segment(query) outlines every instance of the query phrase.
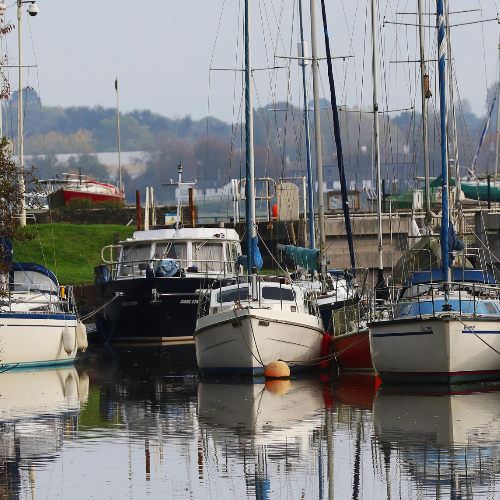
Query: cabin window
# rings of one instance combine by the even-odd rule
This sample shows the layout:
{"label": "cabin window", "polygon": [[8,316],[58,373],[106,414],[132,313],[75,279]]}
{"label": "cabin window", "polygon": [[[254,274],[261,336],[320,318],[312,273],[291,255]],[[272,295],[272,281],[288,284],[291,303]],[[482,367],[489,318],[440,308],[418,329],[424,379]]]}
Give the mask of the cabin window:
{"label": "cabin window", "polygon": [[225,303],[237,301],[247,300],[249,293],[248,286],[240,286],[239,289],[237,288],[227,290],[217,293],[216,298],[216,302],[219,303],[221,302],[221,294],[222,292],[222,303]]}
{"label": "cabin window", "polygon": [[223,272],[224,268],[224,264],[223,243],[214,243],[202,242],[193,244],[193,260],[195,264],[200,272]]}
{"label": "cabin window", "polygon": [[12,289],[15,291],[30,291],[28,290],[44,292],[57,292],[58,288],[54,282],[50,278],[50,277],[35,271],[14,271],[13,278]]}
{"label": "cabin window", "polygon": [[157,244],[156,246],[154,258],[159,260],[164,259],[173,259],[179,261],[181,267],[187,267],[187,247],[185,243],[163,243],[161,244]]}
{"label": "cabin window", "polygon": [[295,295],[294,291],[288,288],[283,288],[266,286],[262,288],[262,298],[272,300],[278,300],[291,301],[295,300]]}
{"label": "cabin window", "polygon": [[406,305],[402,305],[399,313],[398,316],[405,316],[409,314],[412,308],[412,304],[404,304]]}
{"label": "cabin window", "polygon": [[120,267],[120,275],[124,275],[139,274],[139,270],[138,266],[139,262],[146,262],[150,260],[151,244],[133,244],[123,246],[122,255],[122,263]]}
{"label": "cabin window", "polygon": [[496,310],[495,304],[487,302],[485,302],[485,306],[488,312],[491,313],[498,313],[497,308]]}

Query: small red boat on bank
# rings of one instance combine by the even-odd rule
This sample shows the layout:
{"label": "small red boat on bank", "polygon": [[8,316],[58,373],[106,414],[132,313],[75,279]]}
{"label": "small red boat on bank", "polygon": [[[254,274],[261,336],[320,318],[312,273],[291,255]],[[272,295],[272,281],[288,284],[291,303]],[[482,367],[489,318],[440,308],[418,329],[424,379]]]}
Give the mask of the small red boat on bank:
{"label": "small red boat on bank", "polygon": [[88,199],[96,203],[106,202],[110,201],[120,203],[125,203],[125,194],[124,189],[120,190],[116,181],[87,178],[83,175],[63,174],[63,179],[55,179],[48,182],[49,193],[48,197],[51,208],[63,206],[77,199]]}

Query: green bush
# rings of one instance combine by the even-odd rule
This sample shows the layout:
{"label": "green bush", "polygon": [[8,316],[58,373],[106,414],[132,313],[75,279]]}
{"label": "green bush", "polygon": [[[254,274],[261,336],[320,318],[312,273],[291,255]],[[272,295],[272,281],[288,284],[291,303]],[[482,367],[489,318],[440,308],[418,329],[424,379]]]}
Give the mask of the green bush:
{"label": "green bush", "polygon": [[116,200],[109,200],[98,202],[94,201],[90,198],[83,197],[81,198],[75,198],[71,200],[63,207],[60,207],[65,210],[96,209],[107,208],[120,209],[125,207],[125,204],[123,202]]}

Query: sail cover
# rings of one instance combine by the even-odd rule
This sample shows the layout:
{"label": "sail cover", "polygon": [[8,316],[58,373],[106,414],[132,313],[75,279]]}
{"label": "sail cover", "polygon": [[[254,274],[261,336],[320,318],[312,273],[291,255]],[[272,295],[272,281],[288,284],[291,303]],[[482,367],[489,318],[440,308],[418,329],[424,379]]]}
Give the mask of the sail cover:
{"label": "sail cover", "polygon": [[297,265],[305,269],[309,269],[318,271],[320,270],[319,259],[319,249],[312,249],[290,245],[285,245],[284,248],[287,256],[294,260]]}
{"label": "sail cover", "polygon": [[[252,266],[257,268],[258,270],[262,269],[263,261],[258,245],[258,238],[254,237],[251,242],[252,254],[253,259]],[[238,265],[243,266],[246,270],[248,263],[248,258],[244,255],[240,255],[237,260]]]}

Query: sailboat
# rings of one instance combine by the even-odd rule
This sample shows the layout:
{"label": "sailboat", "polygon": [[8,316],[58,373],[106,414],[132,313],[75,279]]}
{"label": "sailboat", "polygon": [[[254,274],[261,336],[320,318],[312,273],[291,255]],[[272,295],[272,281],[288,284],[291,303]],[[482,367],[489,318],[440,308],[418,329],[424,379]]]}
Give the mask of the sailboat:
{"label": "sailboat", "polygon": [[[76,307],[72,287],[60,286],[54,274],[45,267],[34,263],[19,263],[15,257],[11,240],[2,238],[1,243],[1,253],[7,272],[0,276],[0,365],[4,369],[70,364],[74,361],[78,348],[86,349],[87,341],[85,327],[77,322]],[[22,54],[19,49],[18,132],[18,137],[20,184],[23,193],[20,214],[20,225],[26,226],[26,205],[24,189],[23,130]],[[21,17],[22,2],[18,0],[18,14],[19,48],[21,49]],[[7,143],[4,138],[3,147]]]}
{"label": "sailboat", "polygon": [[[294,275],[296,282],[305,289],[314,290],[318,293],[318,304],[323,323],[328,333],[333,333],[332,345],[340,368],[353,369],[358,367],[371,369],[371,364],[366,321],[362,321],[363,311],[360,307],[368,270],[356,268],[342,149],[340,130],[327,27],[325,8],[322,9],[333,117],[334,133],[342,195],[342,205],[352,268],[345,270],[327,270],[324,213],[323,168],[322,164],[318,64],[315,19],[315,5],[311,3],[312,72],[313,81],[316,174],[318,183],[318,212],[319,248],[315,248],[314,216],[312,198],[312,175],[310,164],[307,105],[304,114],[306,134],[306,151],[307,155],[310,248],[297,247],[293,245],[278,245],[278,250],[284,250],[297,266],[298,270]],[[301,2],[299,2],[300,26],[302,60],[305,61]],[[302,63],[302,70],[304,93],[304,102],[307,103],[305,80],[305,65]]]}
{"label": "sailboat", "polygon": [[262,263],[255,227],[255,203],[253,137],[253,109],[252,105],[250,31],[249,0],[245,0],[245,125],[246,147],[246,203],[247,257],[240,256],[238,262],[247,268],[247,276],[235,278],[234,284],[201,292],[198,308],[198,317],[194,334],[198,365],[202,373],[246,373],[254,375],[264,374],[266,366],[273,361],[281,360],[288,363],[292,372],[309,368],[320,358],[323,333],[323,324],[317,306],[315,292],[278,279],[273,281],[257,275]]}
{"label": "sailboat", "polygon": [[461,267],[452,267],[454,257],[450,252],[463,248],[458,242],[448,215],[448,165],[446,121],[445,57],[447,52],[443,12],[443,0],[438,0],[439,35],[438,42],[440,57],[439,61],[442,171],[442,214],[440,239],[441,255],[441,267],[418,272],[410,273],[401,290],[396,303],[389,318],[370,323],[370,340],[372,360],[375,371],[383,382],[429,383],[453,383],[457,382],[500,379],[500,309],[499,290],[490,274],[480,269],[466,268],[464,258]]}

